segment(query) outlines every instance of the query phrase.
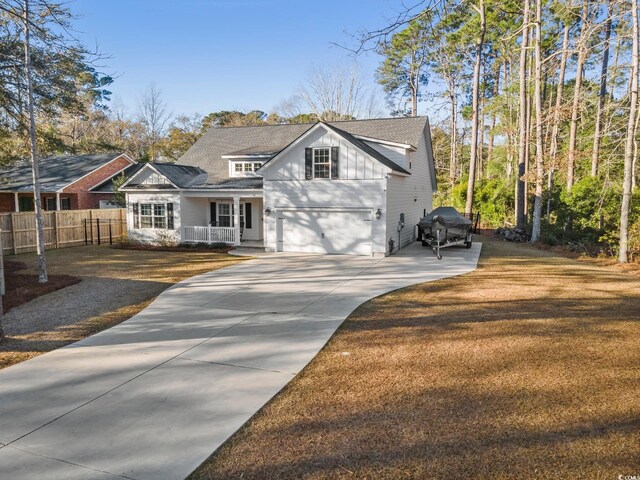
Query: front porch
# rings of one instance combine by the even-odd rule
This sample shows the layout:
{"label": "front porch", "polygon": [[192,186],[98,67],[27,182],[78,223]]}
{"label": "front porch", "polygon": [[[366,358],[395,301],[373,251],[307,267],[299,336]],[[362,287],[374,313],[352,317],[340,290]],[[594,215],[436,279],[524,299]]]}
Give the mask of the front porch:
{"label": "front porch", "polygon": [[187,243],[223,243],[238,246],[264,247],[263,232],[263,203],[262,198],[255,195],[230,195],[218,194],[211,196],[194,195],[190,192],[184,194],[182,201],[182,222],[181,241]]}

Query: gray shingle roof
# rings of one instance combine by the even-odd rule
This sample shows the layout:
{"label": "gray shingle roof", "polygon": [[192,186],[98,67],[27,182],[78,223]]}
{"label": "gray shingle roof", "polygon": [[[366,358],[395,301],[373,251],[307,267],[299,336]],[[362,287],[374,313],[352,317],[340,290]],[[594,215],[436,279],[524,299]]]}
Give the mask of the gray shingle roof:
{"label": "gray shingle roof", "polygon": [[[228,160],[221,157],[231,153],[246,150],[253,152],[275,152],[280,151],[316,124],[302,124],[212,128],[199,139],[176,163],[183,165],[198,166],[209,173],[208,183],[214,183],[228,179]],[[349,134],[418,146],[427,122],[426,117],[402,117],[397,118],[330,122],[331,126]],[[377,153],[388,161],[384,155]]]}
{"label": "gray shingle roof", "polygon": [[[207,180],[207,173],[199,167],[184,165],[179,165],[167,163],[154,162],[143,165],[142,169],[146,165],[152,166],[162,175],[179,188],[189,188],[195,186],[204,184]],[[124,188],[140,188],[144,189],[155,188],[174,188],[169,185],[141,185],[132,181]],[[138,172],[133,172],[129,177],[133,175]]]}
{"label": "gray shingle roof", "polygon": [[235,190],[239,189],[243,190],[248,189],[263,189],[263,179],[260,177],[247,177],[245,178],[235,178],[223,181],[213,184],[205,184],[192,187],[192,188],[199,189],[223,190],[230,189]]}
{"label": "gray shingle roof", "polygon": [[163,175],[180,188],[186,188],[205,183],[207,179],[207,172],[196,166],[181,165],[164,163],[153,163],[153,166]]}
{"label": "gray shingle roof", "polygon": [[[41,187],[43,192],[54,192],[61,189],[122,155],[122,153],[105,153],[103,154],[69,155],[60,155],[41,158],[39,164]],[[31,168],[29,163],[23,163],[0,171],[0,191],[31,191],[33,187]]]}

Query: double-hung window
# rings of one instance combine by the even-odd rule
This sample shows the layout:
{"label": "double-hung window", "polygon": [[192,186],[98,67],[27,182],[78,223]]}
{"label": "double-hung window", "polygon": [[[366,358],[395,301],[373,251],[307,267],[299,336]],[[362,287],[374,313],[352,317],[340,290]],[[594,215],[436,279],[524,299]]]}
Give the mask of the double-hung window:
{"label": "double-hung window", "polygon": [[[220,203],[217,205],[218,213],[218,217],[217,226],[222,227],[231,227],[235,226],[234,221],[234,211],[233,204],[227,203]],[[240,221],[241,225],[245,225],[245,205],[241,202],[239,213]]]}
{"label": "double-hung window", "polygon": [[313,148],[313,168],[314,178],[328,179],[330,178],[331,162],[331,152],[330,148],[326,148]]}
{"label": "double-hung window", "polygon": [[232,223],[231,204],[220,203],[218,206],[218,226],[223,227],[231,227]]}
{"label": "double-hung window", "polygon": [[135,203],[133,206],[134,228],[157,229],[173,229],[173,203]]}

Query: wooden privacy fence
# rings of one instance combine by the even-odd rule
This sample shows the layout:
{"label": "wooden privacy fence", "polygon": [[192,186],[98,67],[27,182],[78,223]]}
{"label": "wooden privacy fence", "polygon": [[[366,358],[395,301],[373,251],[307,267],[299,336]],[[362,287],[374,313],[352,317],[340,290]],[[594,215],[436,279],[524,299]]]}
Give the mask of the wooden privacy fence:
{"label": "wooden privacy fence", "polygon": [[[96,242],[98,238],[116,241],[126,237],[126,209],[92,209],[87,210],[52,211],[43,213],[45,245],[46,249],[78,246]],[[36,251],[36,220],[34,212],[23,212],[19,213],[0,213],[0,229],[2,237],[2,249],[5,254],[18,254]]]}

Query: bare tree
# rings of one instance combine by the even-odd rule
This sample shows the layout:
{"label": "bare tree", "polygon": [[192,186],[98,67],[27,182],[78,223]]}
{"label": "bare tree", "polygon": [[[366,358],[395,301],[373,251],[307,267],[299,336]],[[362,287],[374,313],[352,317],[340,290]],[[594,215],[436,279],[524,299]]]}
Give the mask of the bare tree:
{"label": "bare tree", "polygon": [[158,143],[162,138],[171,119],[171,114],[168,110],[167,106],[162,97],[162,91],[152,82],[142,95],[139,100],[138,108],[140,121],[146,129],[148,146],[148,156],[150,161],[155,161],[158,156]]}
{"label": "bare tree", "polygon": [[553,113],[551,139],[550,150],[549,154],[550,158],[550,163],[548,175],[548,185],[547,187],[549,194],[547,201],[547,219],[550,215],[551,203],[551,194],[554,184],[554,178],[557,162],[559,129],[560,125],[560,118],[564,83],[568,53],[570,27],[566,22],[564,26],[563,40],[559,70],[558,75],[558,82],[557,86],[555,107]]}
{"label": "bare tree", "polygon": [[577,46],[578,52],[572,109],[570,125],[568,150],[567,161],[567,189],[570,193],[574,182],[574,175],[577,151],[577,129],[578,125],[583,73],[588,51],[587,44],[587,40],[589,29],[588,19],[589,15],[589,0],[583,0],[583,7],[581,17],[581,28]]}
{"label": "bare tree", "polygon": [[595,123],[594,140],[592,154],[591,176],[596,176],[598,171],[599,156],[600,150],[600,137],[603,111],[607,92],[607,81],[610,41],[612,26],[612,19],[610,2],[607,0],[607,15],[605,23],[603,54],[600,79],[599,97],[597,107]]}
{"label": "bare tree", "polygon": [[41,198],[41,191],[39,171],[39,163],[37,153],[37,149],[36,126],[34,108],[34,96],[33,91],[30,38],[31,34],[31,21],[29,7],[29,0],[24,0],[23,5],[24,56],[24,67],[25,83],[27,90],[27,99],[28,123],[30,154],[30,159],[32,170],[34,201],[36,220],[36,246],[38,261],[39,274],[38,279],[39,283],[48,283],[48,275],[45,254],[45,246],[43,220],[43,214]]}
{"label": "bare tree", "polygon": [[542,0],[536,0],[535,27],[535,90],[534,94],[536,151],[536,180],[533,221],[531,239],[532,243],[539,241],[541,233],[542,203],[543,183],[544,182],[543,145],[542,106],[542,60],[541,56],[542,30]]}
{"label": "bare tree", "polygon": [[628,262],[628,237],[629,215],[631,201],[633,166],[633,148],[636,112],[638,105],[638,80],[639,54],[638,35],[639,31],[638,22],[638,0],[631,0],[632,16],[633,21],[632,28],[632,60],[630,72],[630,78],[631,82],[629,95],[630,107],[625,144],[624,163],[623,196],[622,201],[620,223],[620,237],[619,254],[618,259],[620,263],[624,263]]}
{"label": "bare tree", "polygon": [[527,103],[527,54],[529,34],[529,12],[530,14],[529,0],[525,0],[523,13],[519,70],[519,126],[518,167],[518,176],[516,184],[516,223],[518,227],[524,228],[526,224],[526,218],[525,201],[526,195],[524,177],[526,172],[527,154]]}
{"label": "bare tree", "polygon": [[316,115],[321,121],[330,121],[359,118],[372,118],[378,115],[378,108],[375,94],[366,86],[359,73],[357,66],[355,64],[348,68],[337,66],[326,69],[321,69],[317,67],[313,67],[307,79],[307,86],[303,87],[294,98],[287,102],[291,105],[295,105],[295,109],[300,110],[302,106]]}
{"label": "bare tree", "polygon": [[479,0],[479,6],[472,5],[479,15],[480,19],[480,30],[477,37],[475,47],[475,61],[473,77],[472,110],[473,108],[472,119],[471,148],[470,157],[469,178],[468,180],[465,213],[469,215],[472,213],[475,187],[475,172],[478,161],[478,134],[479,112],[479,99],[480,77],[482,58],[482,51],[486,27],[484,0]]}

